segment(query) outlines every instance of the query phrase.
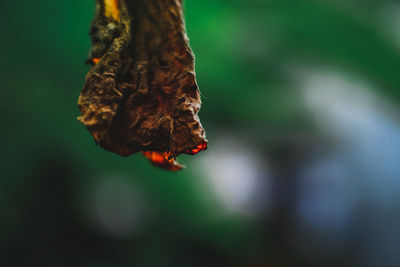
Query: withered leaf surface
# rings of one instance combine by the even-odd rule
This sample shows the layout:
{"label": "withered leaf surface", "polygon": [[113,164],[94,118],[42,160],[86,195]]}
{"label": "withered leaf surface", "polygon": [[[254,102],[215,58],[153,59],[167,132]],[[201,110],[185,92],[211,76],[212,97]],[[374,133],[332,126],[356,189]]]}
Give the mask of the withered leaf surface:
{"label": "withered leaf surface", "polygon": [[93,65],[87,75],[84,87],[78,101],[81,114],[78,120],[84,124],[97,142],[105,149],[126,156],[141,151],[157,166],[173,170],[183,167],[175,160],[180,153],[195,154],[207,148],[205,133],[197,115],[201,105],[200,95],[194,72],[194,57],[189,46],[184,26],[181,0],[97,0],[95,17],[90,30],[92,48],[88,62]]}

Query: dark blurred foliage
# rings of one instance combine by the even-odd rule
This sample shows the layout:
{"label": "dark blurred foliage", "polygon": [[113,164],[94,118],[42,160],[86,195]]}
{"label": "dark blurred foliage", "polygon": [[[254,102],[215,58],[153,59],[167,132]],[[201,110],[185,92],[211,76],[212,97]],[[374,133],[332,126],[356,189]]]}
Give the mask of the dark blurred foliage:
{"label": "dark blurred foliage", "polygon": [[400,90],[400,4],[396,0],[186,0],[185,7],[188,33],[196,56],[197,75],[203,98],[203,106],[200,116],[210,141],[208,150],[193,157],[181,156],[188,168],[178,173],[171,173],[153,167],[140,155],[124,158],[106,151],[95,145],[89,133],[75,120],[78,115],[77,101],[88,67],[83,64],[90,46],[88,31],[94,11],[94,0],[36,1],[2,1],[1,16],[1,87],[0,110],[1,122],[0,237],[0,266],[233,266],[367,266],[400,266],[400,212]]}

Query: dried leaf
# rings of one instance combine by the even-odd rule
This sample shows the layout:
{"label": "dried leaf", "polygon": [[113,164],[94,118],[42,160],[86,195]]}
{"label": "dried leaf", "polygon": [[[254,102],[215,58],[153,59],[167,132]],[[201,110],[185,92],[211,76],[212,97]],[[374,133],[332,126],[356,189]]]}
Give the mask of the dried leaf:
{"label": "dried leaf", "polygon": [[183,167],[175,160],[180,153],[195,154],[207,148],[205,133],[197,115],[201,105],[200,95],[194,72],[194,57],[190,49],[184,27],[181,0],[97,0],[96,15],[91,27],[92,48],[88,62],[93,65],[86,77],[86,81],[78,101],[81,114],[78,120],[84,124],[98,143],[107,150],[126,156],[142,151],[155,165],[173,170]]}

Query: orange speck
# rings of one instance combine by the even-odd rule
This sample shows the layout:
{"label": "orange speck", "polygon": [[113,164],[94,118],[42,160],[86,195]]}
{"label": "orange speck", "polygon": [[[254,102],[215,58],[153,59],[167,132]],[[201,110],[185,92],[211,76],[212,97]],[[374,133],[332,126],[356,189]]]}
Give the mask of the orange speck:
{"label": "orange speck", "polygon": [[104,16],[114,19],[115,21],[119,21],[120,19],[119,0],[104,0],[105,9],[104,13],[105,12]]}
{"label": "orange speck", "polygon": [[97,64],[100,60],[102,58],[93,58],[91,59],[93,63],[93,64]]}
{"label": "orange speck", "polygon": [[204,142],[198,145],[197,146],[197,147],[191,149],[187,149],[186,152],[187,154],[194,155],[198,153],[207,149],[207,144],[208,143]]}
{"label": "orange speck", "polygon": [[173,171],[182,169],[182,167],[174,158],[170,158],[171,154],[170,152],[164,152],[148,151],[144,151],[146,152],[142,152],[151,162],[153,164],[159,167],[165,168],[166,169],[173,170]]}

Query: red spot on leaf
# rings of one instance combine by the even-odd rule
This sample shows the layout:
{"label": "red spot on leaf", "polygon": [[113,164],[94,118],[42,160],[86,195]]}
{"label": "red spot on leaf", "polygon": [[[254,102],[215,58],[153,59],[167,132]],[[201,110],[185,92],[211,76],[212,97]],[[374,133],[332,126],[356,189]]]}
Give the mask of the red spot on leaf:
{"label": "red spot on leaf", "polygon": [[178,170],[182,169],[183,165],[182,167],[172,156],[171,158],[171,152],[164,152],[148,151],[144,151],[146,152],[142,152],[151,162],[153,165],[170,170]]}
{"label": "red spot on leaf", "polygon": [[187,154],[194,155],[198,153],[207,149],[207,144],[208,143],[204,142],[200,144],[196,147],[191,149],[187,149],[186,152]]}
{"label": "red spot on leaf", "polygon": [[92,61],[94,65],[98,63],[99,62],[101,58],[92,58]]}

